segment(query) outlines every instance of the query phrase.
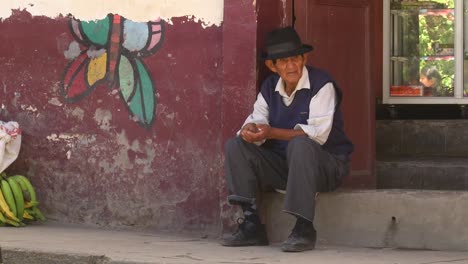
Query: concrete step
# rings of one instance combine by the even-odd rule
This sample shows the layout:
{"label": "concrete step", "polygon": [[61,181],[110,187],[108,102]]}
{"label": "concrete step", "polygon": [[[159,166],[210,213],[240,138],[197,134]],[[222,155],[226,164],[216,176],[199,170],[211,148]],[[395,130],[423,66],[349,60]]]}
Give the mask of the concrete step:
{"label": "concrete step", "polygon": [[380,158],[377,162],[377,187],[380,188],[390,189],[394,188],[409,189],[444,190],[468,190],[468,157],[432,156],[401,156],[399,157],[392,157]]}
{"label": "concrete step", "polygon": [[[454,191],[398,190],[371,190],[367,191],[341,191],[319,194],[317,201],[315,225],[318,232],[319,244],[332,244],[359,247],[368,247],[379,248],[384,247],[414,249],[447,250],[468,250],[468,192]],[[270,240],[275,242],[285,240],[289,234],[296,219],[282,211],[284,195],[279,193],[266,193],[263,198],[262,208]]]}
{"label": "concrete step", "polygon": [[378,120],[376,123],[376,141],[377,157],[383,156],[414,155],[428,155],[451,156],[468,156],[468,120]]}

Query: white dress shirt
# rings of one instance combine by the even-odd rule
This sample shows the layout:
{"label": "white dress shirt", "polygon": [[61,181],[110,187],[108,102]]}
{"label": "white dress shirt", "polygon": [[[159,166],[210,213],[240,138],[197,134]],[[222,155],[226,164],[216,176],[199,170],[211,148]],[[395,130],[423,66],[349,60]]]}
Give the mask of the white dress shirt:
{"label": "white dress shirt", "polygon": [[[336,103],[336,95],[333,83],[329,82],[323,86],[315,96],[311,99],[309,107],[309,116],[306,124],[296,124],[294,128],[296,130],[302,130],[313,140],[322,145],[326,142],[331,131]],[[295,89],[289,97],[285,90],[283,78],[280,78],[274,91],[279,93],[282,97],[284,103],[287,107],[293,102],[296,92],[301,89],[311,89],[309,79],[308,68],[304,67],[302,75]],[[243,125],[243,126],[248,123],[265,124],[269,124],[269,108],[264,98],[261,93],[259,93],[256,100],[252,114],[248,116]],[[257,142],[258,145],[263,144],[263,142]]]}

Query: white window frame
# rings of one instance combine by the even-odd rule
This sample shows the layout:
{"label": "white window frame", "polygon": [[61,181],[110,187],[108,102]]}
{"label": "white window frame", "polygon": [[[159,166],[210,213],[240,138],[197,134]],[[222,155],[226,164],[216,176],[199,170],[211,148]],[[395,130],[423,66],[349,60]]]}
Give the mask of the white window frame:
{"label": "white window frame", "polygon": [[391,62],[390,51],[391,45],[390,41],[391,27],[390,23],[391,19],[390,12],[390,0],[384,0],[383,21],[383,103],[386,104],[468,104],[468,97],[463,97],[463,91],[464,81],[463,77],[464,57],[464,16],[463,12],[464,8],[463,0],[455,0],[455,24],[454,28],[455,34],[454,52],[455,62],[454,97],[400,97],[390,96],[390,68]]}

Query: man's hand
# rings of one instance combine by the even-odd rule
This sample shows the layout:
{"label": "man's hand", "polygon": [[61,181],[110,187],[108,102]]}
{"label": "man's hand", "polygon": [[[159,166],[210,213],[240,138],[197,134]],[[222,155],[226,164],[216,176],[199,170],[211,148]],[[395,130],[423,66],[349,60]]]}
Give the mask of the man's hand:
{"label": "man's hand", "polygon": [[261,141],[266,140],[268,136],[271,128],[269,125],[264,124],[260,124],[248,123],[241,129],[240,136],[247,142],[252,143]]}

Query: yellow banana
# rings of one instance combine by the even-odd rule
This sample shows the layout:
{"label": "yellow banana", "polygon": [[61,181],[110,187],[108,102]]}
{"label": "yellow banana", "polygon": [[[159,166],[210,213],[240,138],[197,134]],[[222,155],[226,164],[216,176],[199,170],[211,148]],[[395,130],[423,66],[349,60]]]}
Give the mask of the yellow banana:
{"label": "yellow banana", "polygon": [[6,180],[2,179],[1,182],[1,189],[3,193],[5,199],[9,207],[15,216],[17,215],[17,212],[16,205],[12,191],[10,187],[10,186]]}
{"label": "yellow banana", "polygon": [[5,217],[1,212],[0,214],[0,226],[6,226],[4,225],[8,224],[12,226],[18,227],[22,224],[19,223],[14,221],[7,218],[5,218]]}
{"label": "yellow banana", "polygon": [[26,209],[34,207],[38,205],[38,202],[34,202],[28,201],[30,202],[25,202],[24,208]]}
{"label": "yellow banana", "polygon": [[27,210],[26,209],[23,213],[23,218],[29,220],[34,220],[34,217],[33,216],[29,214]]}
{"label": "yellow banana", "polygon": [[4,215],[0,212],[0,224],[5,224],[6,223],[6,219]]}
{"label": "yellow banana", "polygon": [[7,203],[1,190],[0,188],[0,212],[4,214],[7,218],[14,221],[19,222],[19,220],[13,213],[9,207]]}
{"label": "yellow banana", "polygon": [[12,178],[7,178],[7,181],[10,186],[14,198],[17,211],[17,215],[16,213],[17,218],[21,221],[23,220],[24,204],[24,200],[23,193],[20,187],[16,181]]}

